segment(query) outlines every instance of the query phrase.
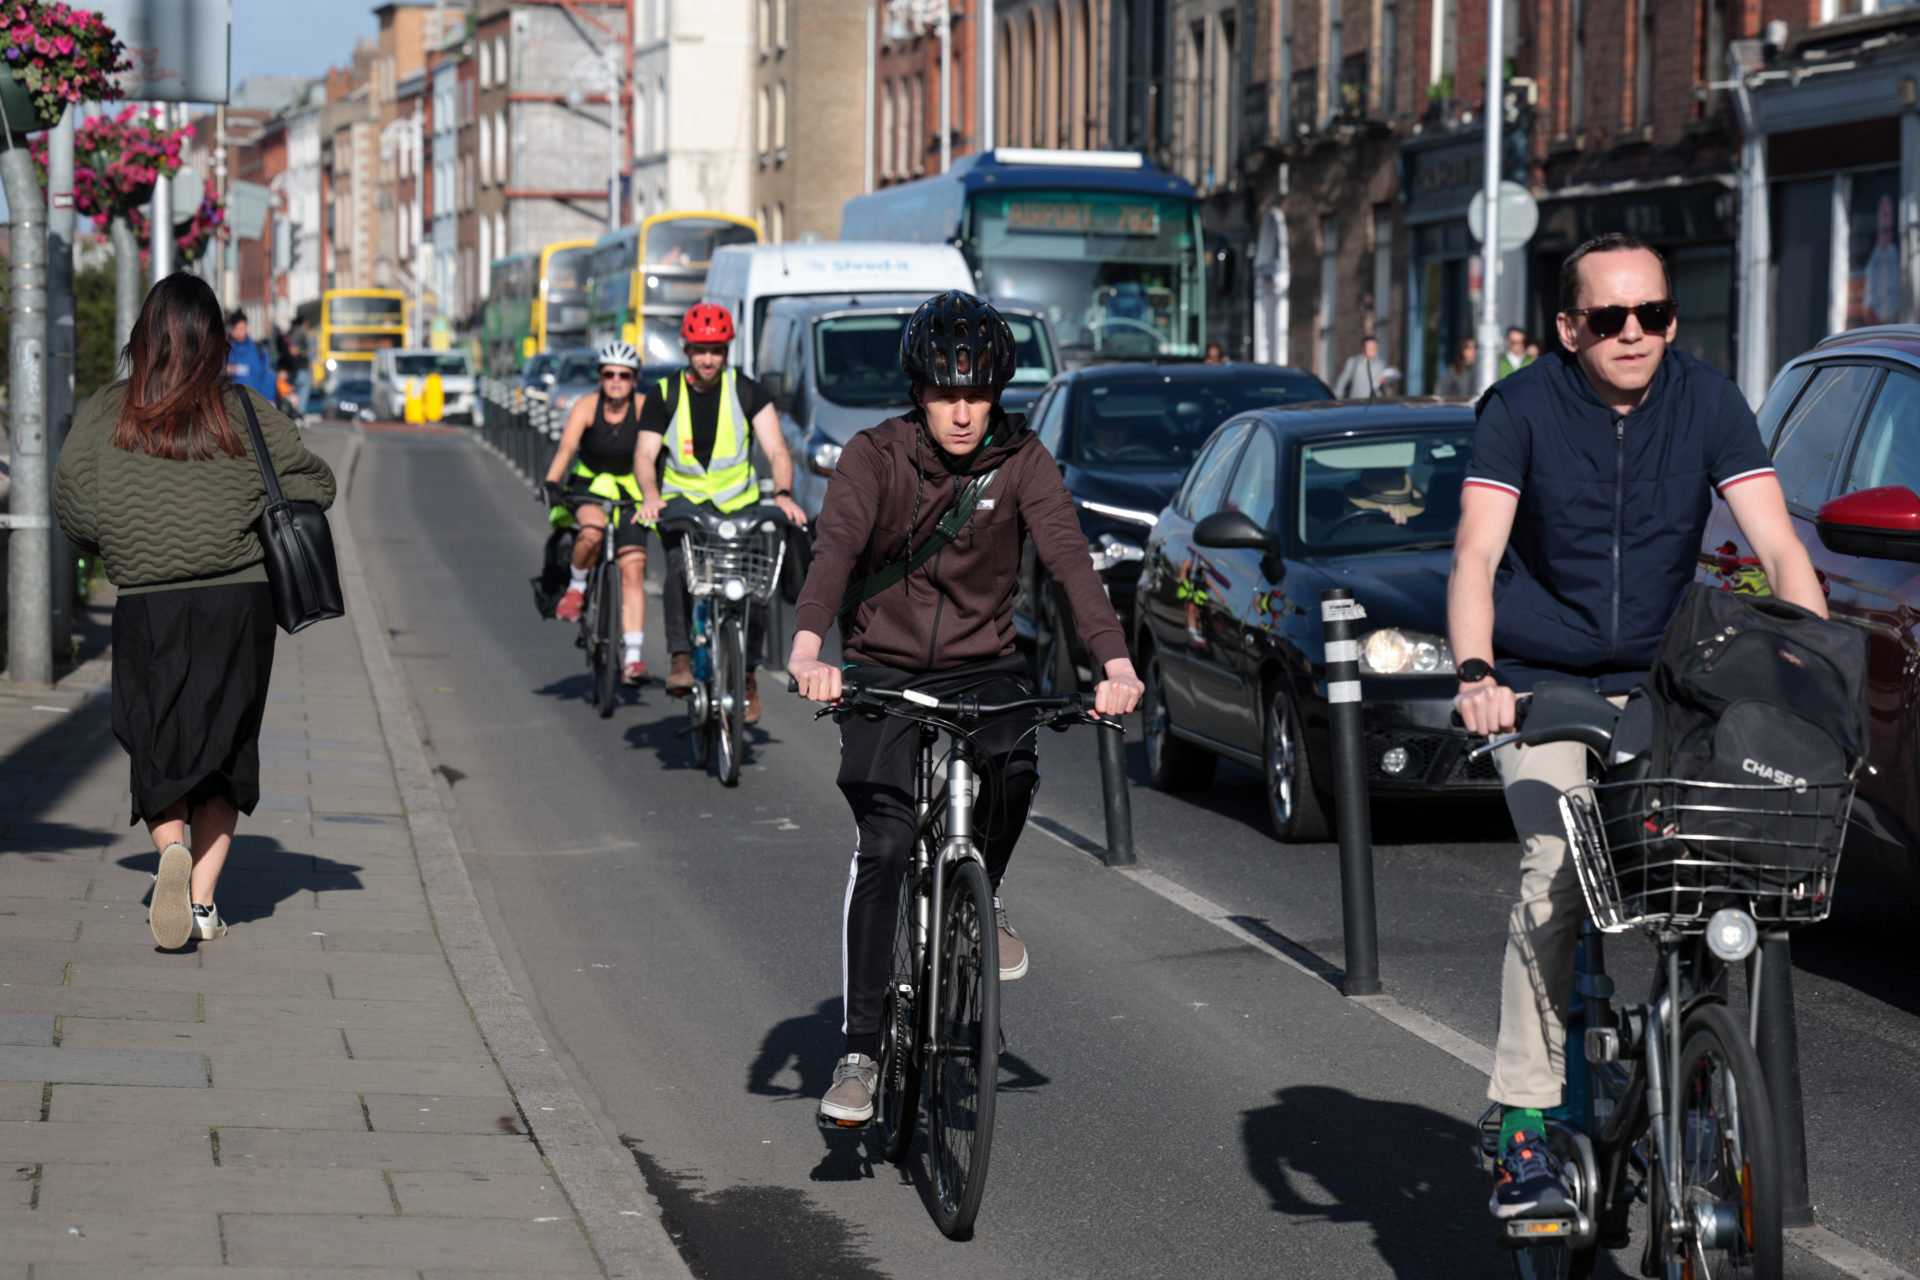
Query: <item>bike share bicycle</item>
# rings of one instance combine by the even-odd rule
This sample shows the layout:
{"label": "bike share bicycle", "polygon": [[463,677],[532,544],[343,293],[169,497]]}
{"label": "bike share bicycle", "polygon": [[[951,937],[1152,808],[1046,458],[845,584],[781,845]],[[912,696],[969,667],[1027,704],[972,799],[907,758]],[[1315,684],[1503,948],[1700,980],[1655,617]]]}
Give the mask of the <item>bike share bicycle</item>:
{"label": "bike share bicycle", "polygon": [[667,503],[657,523],[662,534],[683,533],[687,585],[694,604],[691,632],[695,683],[687,698],[689,724],[681,734],[693,737],[696,765],[704,770],[711,763],[723,786],[737,786],[743,757],[750,610],[765,607],[779,583],[785,552],[786,516],[770,502],[723,514],[707,504],[675,499]]}
{"label": "bike share bicycle", "polygon": [[[840,702],[815,711],[818,717],[891,716],[920,724],[914,795],[917,830],[910,862],[901,882],[895,936],[883,1002],[875,1116],[888,1163],[902,1164],[909,1152],[925,1092],[935,1223],[949,1239],[967,1238],[983,1199],[993,1132],[999,1057],[1003,1041],[999,1017],[999,962],[992,887],[974,830],[979,754],[973,731],[985,721],[1034,712],[1033,733],[1043,726],[1062,732],[1082,722],[1121,733],[1121,722],[1089,715],[1082,694],[1044,695],[988,704],[972,697],[940,699],[916,690],[891,690],[846,684]],[[936,765],[940,736],[948,737],[944,775]],[[862,1122],[821,1121],[828,1128],[864,1128]]]}
{"label": "bike share bicycle", "polygon": [[[1756,1021],[1743,1024],[1728,1004],[1726,966],[1751,957],[1749,1003],[1765,978],[1755,948],[1760,928],[1782,929],[1823,920],[1829,912],[1855,782],[1844,778],[1736,783],[1665,777],[1597,781],[1559,802],[1589,918],[1583,927],[1567,1030],[1567,1081],[1564,1105],[1546,1113],[1544,1140],[1566,1172],[1574,1212],[1565,1218],[1510,1218],[1500,1229],[1521,1278],[1589,1276],[1599,1249],[1625,1246],[1634,1202],[1647,1202],[1649,1230],[1640,1274],[1674,1280],[1740,1277],[1775,1280],[1782,1274],[1781,1163],[1767,1087],[1755,1050]],[[1644,731],[1602,696],[1569,682],[1540,684],[1518,732],[1474,749],[1478,756],[1515,741],[1531,746],[1577,741],[1604,761],[1619,762],[1616,744]],[[1604,956],[1604,936],[1638,927],[1648,935],[1657,953],[1652,990],[1644,1003],[1616,1006]],[[1481,1122],[1481,1155],[1496,1160],[1500,1123],[1497,1104]]]}

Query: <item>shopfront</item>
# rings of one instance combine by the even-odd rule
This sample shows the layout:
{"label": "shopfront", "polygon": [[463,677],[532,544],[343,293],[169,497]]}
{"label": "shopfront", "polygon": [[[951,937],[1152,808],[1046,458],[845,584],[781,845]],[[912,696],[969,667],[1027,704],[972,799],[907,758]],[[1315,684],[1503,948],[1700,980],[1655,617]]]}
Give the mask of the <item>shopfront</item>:
{"label": "shopfront", "polygon": [[[1467,209],[1484,182],[1483,131],[1473,130],[1411,137],[1400,145],[1408,255],[1407,302],[1407,350],[1403,370],[1406,393],[1432,394],[1463,339],[1475,338],[1481,303],[1482,270],[1480,248],[1468,229]],[[1498,313],[1502,324],[1523,323],[1528,278],[1526,249],[1502,253]]]}

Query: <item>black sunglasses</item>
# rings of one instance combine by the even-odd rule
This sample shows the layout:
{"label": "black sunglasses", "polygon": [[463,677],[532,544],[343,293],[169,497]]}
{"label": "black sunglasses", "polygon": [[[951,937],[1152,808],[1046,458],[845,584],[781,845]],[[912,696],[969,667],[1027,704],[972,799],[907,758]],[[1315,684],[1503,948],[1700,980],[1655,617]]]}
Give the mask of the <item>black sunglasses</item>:
{"label": "black sunglasses", "polygon": [[1563,313],[1571,317],[1586,317],[1588,328],[1595,337],[1610,338],[1623,331],[1629,313],[1637,318],[1643,330],[1650,332],[1663,332],[1673,321],[1677,313],[1677,302],[1670,300],[1644,302],[1632,307],[1618,305],[1595,308],[1570,309]]}

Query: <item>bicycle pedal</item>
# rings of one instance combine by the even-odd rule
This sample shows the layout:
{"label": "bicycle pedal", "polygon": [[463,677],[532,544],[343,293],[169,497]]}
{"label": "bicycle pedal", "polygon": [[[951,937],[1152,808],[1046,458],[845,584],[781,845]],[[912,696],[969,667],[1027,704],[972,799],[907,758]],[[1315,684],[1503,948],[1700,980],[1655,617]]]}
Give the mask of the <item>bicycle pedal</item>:
{"label": "bicycle pedal", "polygon": [[1570,1240],[1579,1234],[1579,1222],[1573,1218],[1515,1218],[1502,1223],[1502,1240],[1508,1247],[1515,1248]]}
{"label": "bicycle pedal", "polygon": [[816,1119],[820,1129],[836,1132],[858,1131],[871,1128],[875,1122],[872,1118],[865,1121],[851,1121],[835,1119],[816,1112]]}

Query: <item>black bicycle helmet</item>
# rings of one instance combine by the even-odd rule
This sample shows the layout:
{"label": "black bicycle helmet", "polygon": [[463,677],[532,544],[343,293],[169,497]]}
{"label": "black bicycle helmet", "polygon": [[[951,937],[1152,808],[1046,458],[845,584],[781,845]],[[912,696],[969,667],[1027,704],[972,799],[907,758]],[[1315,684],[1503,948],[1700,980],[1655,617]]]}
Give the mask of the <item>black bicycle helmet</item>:
{"label": "black bicycle helmet", "polygon": [[902,332],[901,369],[910,382],[945,387],[997,387],[1011,382],[1017,367],[1014,336],[1006,321],[989,303],[957,289],[936,296],[919,305]]}

